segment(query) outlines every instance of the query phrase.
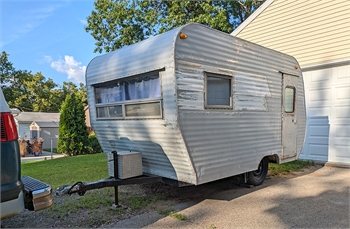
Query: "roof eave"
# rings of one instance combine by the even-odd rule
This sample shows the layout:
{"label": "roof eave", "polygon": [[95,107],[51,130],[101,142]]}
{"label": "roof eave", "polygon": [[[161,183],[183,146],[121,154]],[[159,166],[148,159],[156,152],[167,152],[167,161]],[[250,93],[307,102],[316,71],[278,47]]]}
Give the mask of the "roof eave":
{"label": "roof eave", "polygon": [[236,36],[237,35],[247,26],[256,18],[269,6],[275,1],[273,0],[266,0],[259,8],[244,21],[231,33],[232,36]]}

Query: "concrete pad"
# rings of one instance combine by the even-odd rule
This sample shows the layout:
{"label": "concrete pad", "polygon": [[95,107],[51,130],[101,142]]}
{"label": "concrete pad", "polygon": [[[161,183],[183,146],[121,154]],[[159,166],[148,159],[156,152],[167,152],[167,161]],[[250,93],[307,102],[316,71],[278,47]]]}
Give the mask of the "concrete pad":
{"label": "concrete pad", "polygon": [[39,156],[35,156],[32,154],[26,154],[26,156],[25,157],[21,157],[21,162],[35,161],[40,160],[47,160],[59,158],[65,157],[65,155],[54,153],[43,151]]}
{"label": "concrete pad", "polygon": [[239,187],[217,193],[202,201],[198,202],[192,202],[182,203],[172,207],[179,214],[185,215],[188,219],[182,221],[169,216],[165,217],[156,212],[152,212],[136,216],[129,219],[117,222],[108,226],[112,228],[231,228],[350,228],[349,198],[350,188],[350,170],[346,168],[329,167],[327,166],[319,169],[311,173],[290,178],[277,178],[267,179],[262,186],[251,188],[252,189]]}

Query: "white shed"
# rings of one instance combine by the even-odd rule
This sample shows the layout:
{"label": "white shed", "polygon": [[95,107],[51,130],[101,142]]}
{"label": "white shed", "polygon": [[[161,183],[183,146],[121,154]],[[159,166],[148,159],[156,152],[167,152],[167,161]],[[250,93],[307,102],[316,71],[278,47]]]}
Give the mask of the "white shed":
{"label": "white shed", "polygon": [[300,158],[350,166],[350,16],[350,0],[325,0],[319,1],[315,0],[305,1],[273,0],[268,0],[236,29],[231,35],[242,38],[266,47],[286,53],[296,57],[301,66],[304,76],[307,119],[307,137]]}
{"label": "white shed", "polygon": [[35,138],[37,139],[42,138],[44,141],[42,147],[46,149],[52,148],[56,148],[57,147],[59,131],[58,132],[59,124],[59,123],[54,121],[48,122],[33,121],[30,126],[31,136],[31,138]]}
{"label": "white shed", "polygon": [[56,113],[36,112],[22,112],[18,114],[18,115],[14,117],[16,122],[19,138],[22,139],[27,140],[33,138],[30,131],[30,125],[31,125],[33,121],[40,122],[50,122],[59,123],[60,113]]}

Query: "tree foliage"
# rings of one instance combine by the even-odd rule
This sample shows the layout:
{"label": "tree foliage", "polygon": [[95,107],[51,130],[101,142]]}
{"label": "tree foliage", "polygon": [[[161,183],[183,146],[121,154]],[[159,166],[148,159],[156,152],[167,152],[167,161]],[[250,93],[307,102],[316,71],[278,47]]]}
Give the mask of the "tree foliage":
{"label": "tree foliage", "polygon": [[152,1],[142,0],[137,1],[123,0],[96,0],[94,4],[94,9],[91,14],[87,19],[88,23],[85,30],[91,34],[96,41],[94,52],[100,52],[104,51],[109,52],[117,49],[140,41],[152,36],[162,33],[190,22],[197,22],[218,30],[230,33],[253,12],[258,7],[265,1],[263,0],[246,0],[224,1],[211,1],[207,0],[201,1],[168,1],[156,0]]}
{"label": "tree foliage", "polygon": [[0,85],[6,85],[11,81],[14,70],[15,70],[12,63],[10,61],[9,63],[8,57],[9,55],[5,52],[4,51],[1,53],[0,60],[0,75],[1,73],[0,81]]}
{"label": "tree foliage", "polygon": [[83,105],[82,98],[74,93],[67,95],[66,99],[62,105],[61,110],[59,126],[59,133],[58,146],[57,151],[61,153],[67,154],[71,156],[74,155],[78,155],[87,153],[89,151],[88,146],[89,145],[87,128],[85,122],[85,114]]}
{"label": "tree foliage", "polygon": [[17,108],[23,111],[59,112],[59,110],[67,95],[73,93],[78,93],[81,98],[82,96],[84,105],[87,105],[87,98],[85,85],[80,83],[79,87],[71,82],[63,82],[63,86],[59,86],[50,78],[46,79],[40,72],[34,74],[26,70],[19,70],[15,69],[12,63],[8,60],[9,54],[3,51],[0,57],[0,86],[1,86],[6,100],[11,108]]}

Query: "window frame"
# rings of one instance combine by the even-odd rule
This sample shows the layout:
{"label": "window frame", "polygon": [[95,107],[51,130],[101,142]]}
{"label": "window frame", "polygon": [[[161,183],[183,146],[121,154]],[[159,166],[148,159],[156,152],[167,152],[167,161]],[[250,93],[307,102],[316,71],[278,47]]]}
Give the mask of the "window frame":
{"label": "window frame", "polygon": [[[232,110],[233,108],[233,77],[231,76],[220,74],[208,72],[204,72],[205,94],[204,98],[205,102],[204,103],[205,109],[228,109]],[[208,105],[208,77],[225,79],[229,80],[230,84],[230,98],[229,96],[230,105]]]}
{"label": "window frame", "polygon": [[[93,85],[95,105],[96,119],[97,121],[106,120],[126,120],[149,119],[162,119],[163,117],[163,102],[162,83],[162,79],[161,74],[158,70],[157,73],[159,78],[160,84],[160,97],[140,99],[127,100],[115,102],[97,103],[96,87],[111,82],[109,83],[125,80],[131,80],[134,78],[139,78],[146,77],[149,75],[154,75],[154,71],[150,72],[148,72],[143,74],[135,75],[128,77],[121,78],[101,83]],[[146,104],[150,104],[153,103],[159,103],[159,115],[139,116],[127,116],[126,114],[126,110],[125,106],[128,105]],[[97,109],[102,107],[106,108],[107,107],[111,107],[113,106],[121,106],[122,108],[122,116],[118,117],[98,117],[98,114]]]}
{"label": "window frame", "polygon": [[[283,104],[284,112],[287,114],[294,114],[296,109],[296,88],[293,86],[291,86],[287,85],[284,90],[284,96],[283,94],[284,100]],[[287,111],[286,108],[286,90],[288,89],[292,89],[293,91],[293,110],[291,111]]]}

